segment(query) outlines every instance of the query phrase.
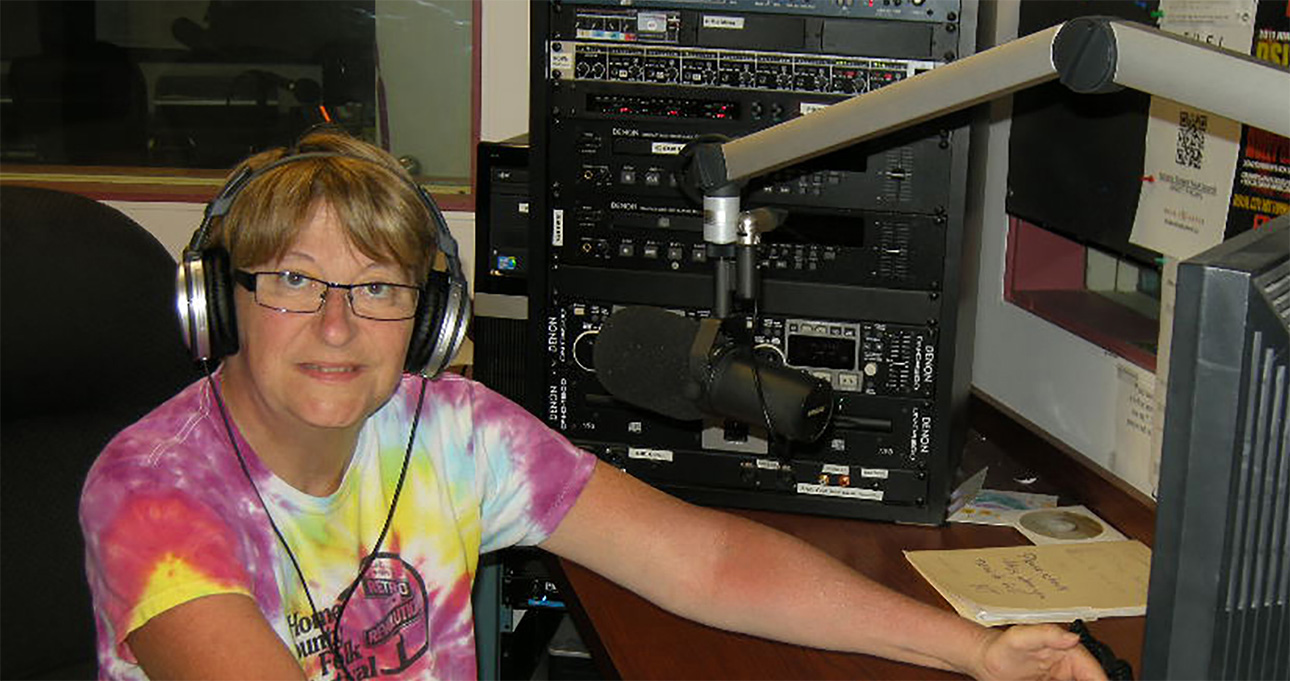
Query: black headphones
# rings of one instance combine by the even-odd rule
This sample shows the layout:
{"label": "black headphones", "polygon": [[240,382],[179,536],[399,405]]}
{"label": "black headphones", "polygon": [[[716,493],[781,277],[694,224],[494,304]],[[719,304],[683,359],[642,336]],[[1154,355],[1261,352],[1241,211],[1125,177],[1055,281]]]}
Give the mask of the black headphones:
{"label": "black headphones", "polygon": [[177,275],[177,306],[184,339],[195,361],[213,364],[238,351],[239,345],[233,299],[233,281],[229,253],[222,247],[208,247],[207,240],[212,220],[226,215],[240,191],[257,178],[281,166],[301,161],[326,158],[348,158],[380,166],[411,187],[426,209],[434,226],[438,249],[445,255],[447,273],[431,269],[420,289],[419,301],[404,367],[406,372],[436,377],[454,356],[463,342],[470,315],[470,299],[456,243],[439,208],[422,187],[396,171],[374,160],[355,155],[332,152],[301,152],[291,154],[256,169],[245,168],[228,181],[206,207],[202,222],[183,252]]}

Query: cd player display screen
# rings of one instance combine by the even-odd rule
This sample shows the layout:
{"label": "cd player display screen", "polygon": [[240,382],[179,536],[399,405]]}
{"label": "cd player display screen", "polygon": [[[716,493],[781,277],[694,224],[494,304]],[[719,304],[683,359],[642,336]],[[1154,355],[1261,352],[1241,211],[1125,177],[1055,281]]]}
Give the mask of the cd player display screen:
{"label": "cd player display screen", "polygon": [[847,370],[853,369],[855,365],[856,344],[854,339],[803,335],[790,335],[788,339],[786,360],[789,365]]}

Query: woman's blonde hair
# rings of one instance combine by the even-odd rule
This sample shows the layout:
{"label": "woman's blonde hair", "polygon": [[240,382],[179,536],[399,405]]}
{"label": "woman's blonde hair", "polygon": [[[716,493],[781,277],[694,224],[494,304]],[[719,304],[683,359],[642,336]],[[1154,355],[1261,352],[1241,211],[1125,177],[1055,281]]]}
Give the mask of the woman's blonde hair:
{"label": "woman's blonde hair", "polygon": [[234,170],[233,176],[247,168],[255,170],[299,153],[319,152],[339,155],[300,159],[280,165],[251,180],[238,193],[225,217],[213,221],[208,243],[226,248],[233,266],[244,268],[279,259],[290,248],[312,211],[324,204],[331,209],[354,248],[374,261],[395,263],[408,273],[416,285],[426,279],[436,250],[435,223],[413,180],[392,155],[370,144],[337,132],[314,132],[303,137],[294,149],[278,148],[251,156]]}

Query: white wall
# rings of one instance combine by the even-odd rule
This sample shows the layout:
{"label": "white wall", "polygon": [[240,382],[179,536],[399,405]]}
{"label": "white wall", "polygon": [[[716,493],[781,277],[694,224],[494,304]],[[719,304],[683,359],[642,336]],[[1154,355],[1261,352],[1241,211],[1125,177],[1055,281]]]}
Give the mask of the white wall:
{"label": "white wall", "polygon": [[200,223],[204,204],[197,203],[122,201],[109,200],[103,202],[121,211],[151,232],[167,249],[177,262],[182,251]]}
{"label": "white wall", "polygon": [[483,0],[482,12],[481,105],[480,139],[486,141],[504,141],[528,132],[529,0]]}

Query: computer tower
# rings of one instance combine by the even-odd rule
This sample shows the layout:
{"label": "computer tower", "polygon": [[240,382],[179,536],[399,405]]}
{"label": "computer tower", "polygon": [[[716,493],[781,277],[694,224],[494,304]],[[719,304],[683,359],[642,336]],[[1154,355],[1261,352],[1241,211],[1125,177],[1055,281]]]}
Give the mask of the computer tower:
{"label": "computer tower", "polygon": [[477,174],[475,228],[475,281],[472,335],[475,357],[472,377],[522,406],[530,407],[524,367],[524,357],[530,336],[528,325],[527,274],[531,266],[528,244],[528,147],[523,138],[505,142],[479,142],[477,149]]}
{"label": "computer tower", "polygon": [[1290,677],[1290,214],[1261,226],[1179,264],[1162,448],[1156,528],[1148,596],[1143,658],[1143,679],[1284,679]]}

